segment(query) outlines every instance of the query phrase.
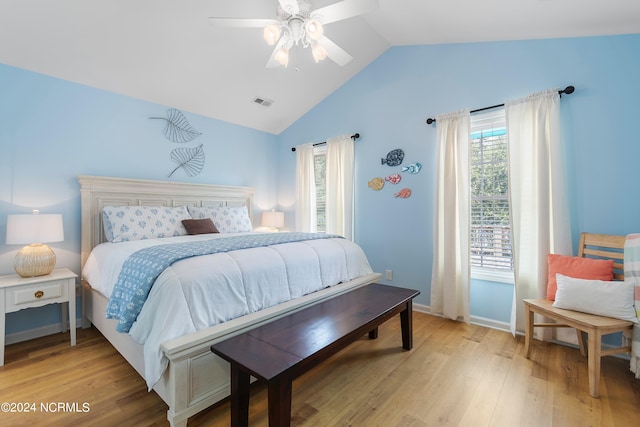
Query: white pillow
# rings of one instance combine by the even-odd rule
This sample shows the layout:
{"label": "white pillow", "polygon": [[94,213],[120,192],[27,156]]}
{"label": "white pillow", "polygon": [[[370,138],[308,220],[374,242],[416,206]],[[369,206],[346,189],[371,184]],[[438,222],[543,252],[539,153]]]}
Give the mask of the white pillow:
{"label": "white pillow", "polygon": [[196,207],[188,206],[189,212],[194,219],[211,218],[214,224],[220,233],[230,233],[249,232],[253,230],[252,224],[248,214],[248,210],[246,206],[231,206],[209,207]]}
{"label": "white pillow", "polygon": [[629,280],[623,281],[609,281],[578,279],[556,273],[557,283],[557,289],[556,298],[553,307],[572,310],[630,321],[639,323],[635,313],[634,304],[634,282]]}
{"label": "white pillow", "polygon": [[104,206],[103,211],[103,226],[107,240],[115,243],[126,241],[149,239],[186,235],[187,231],[182,223],[182,219],[192,219],[186,207],[144,206]]}

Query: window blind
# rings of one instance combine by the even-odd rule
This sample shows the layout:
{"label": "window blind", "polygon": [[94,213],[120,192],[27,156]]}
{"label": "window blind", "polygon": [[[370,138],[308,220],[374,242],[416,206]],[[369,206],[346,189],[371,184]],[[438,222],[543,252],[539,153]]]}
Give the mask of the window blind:
{"label": "window blind", "polygon": [[510,215],[508,197],[507,136],[504,109],[472,115],[471,126],[471,234],[470,238],[471,254],[471,266],[500,270],[513,270]]}

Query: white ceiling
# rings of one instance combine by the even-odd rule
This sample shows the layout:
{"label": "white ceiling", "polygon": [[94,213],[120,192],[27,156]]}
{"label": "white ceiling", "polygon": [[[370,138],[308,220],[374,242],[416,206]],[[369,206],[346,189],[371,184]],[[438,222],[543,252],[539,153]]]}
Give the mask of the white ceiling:
{"label": "white ceiling", "polygon": [[[209,23],[208,16],[260,18],[275,18],[276,0],[0,0],[0,62],[25,69],[268,132],[278,134],[375,59],[391,46],[640,33],[640,0],[380,0],[380,8],[373,13],[326,25],[325,34],[355,58],[343,68],[328,60],[315,64],[308,49],[292,48],[289,68],[265,69],[272,48],[263,41],[261,29],[217,28]],[[267,108],[251,103],[256,96],[274,100],[273,106]],[[314,9],[331,4],[338,0],[310,0]]]}

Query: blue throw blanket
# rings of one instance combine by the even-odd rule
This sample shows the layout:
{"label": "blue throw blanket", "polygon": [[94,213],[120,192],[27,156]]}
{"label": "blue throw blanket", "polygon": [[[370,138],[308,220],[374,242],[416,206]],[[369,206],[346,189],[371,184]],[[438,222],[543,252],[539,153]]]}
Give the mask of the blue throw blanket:
{"label": "blue throw blanket", "polygon": [[168,267],[177,261],[191,257],[271,245],[309,240],[342,237],[335,235],[293,232],[270,233],[235,236],[201,241],[158,245],[140,250],[132,254],[124,263],[113,290],[106,312],[106,317],[120,320],[116,331],[123,332],[128,332],[141,310],[157,277]]}

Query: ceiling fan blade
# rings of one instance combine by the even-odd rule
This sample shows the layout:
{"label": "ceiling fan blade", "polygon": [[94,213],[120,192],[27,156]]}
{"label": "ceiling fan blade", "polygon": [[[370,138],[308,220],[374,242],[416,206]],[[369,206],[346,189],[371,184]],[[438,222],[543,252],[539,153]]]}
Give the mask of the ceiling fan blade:
{"label": "ceiling fan blade", "polygon": [[310,16],[318,18],[322,24],[327,24],[335,22],[371,12],[379,8],[379,0],[344,0],[325,7],[320,8],[312,12]]}
{"label": "ceiling fan blade", "polygon": [[325,36],[324,36],[317,41],[317,42],[325,47],[327,51],[327,56],[336,63],[341,66],[343,66],[350,62],[353,58],[350,54],[336,44],[331,40]]}
{"label": "ceiling fan blade", "polygon": [[274,24],[278,24],[278,21],[273,19],[260,19],[238,18],[209,17],[209,21],[212,25],[220,27],[231,28],[262,28],[267,25]]}
{"label": "ceiling fan blade", "polygon": [[276,68],[281,67],[281,65],[275,58],[277,52],[285,43],[286,42],[284,37],[281,37],[277,44],[276,44],[268,61],[266,65],[266,68]]}

